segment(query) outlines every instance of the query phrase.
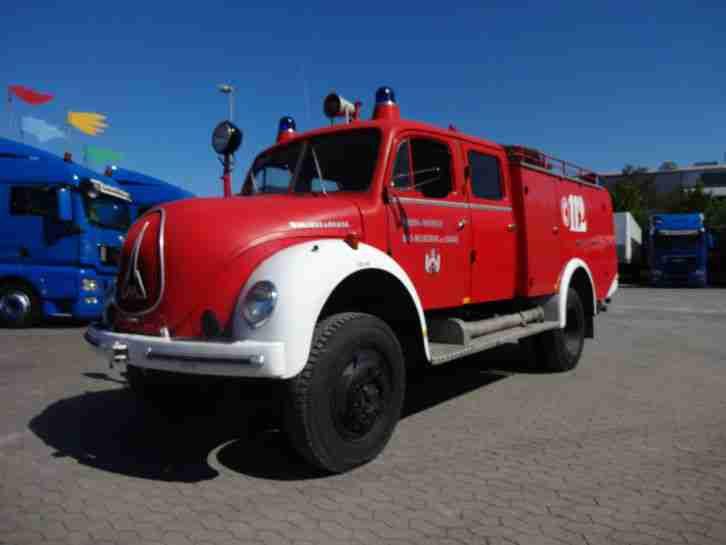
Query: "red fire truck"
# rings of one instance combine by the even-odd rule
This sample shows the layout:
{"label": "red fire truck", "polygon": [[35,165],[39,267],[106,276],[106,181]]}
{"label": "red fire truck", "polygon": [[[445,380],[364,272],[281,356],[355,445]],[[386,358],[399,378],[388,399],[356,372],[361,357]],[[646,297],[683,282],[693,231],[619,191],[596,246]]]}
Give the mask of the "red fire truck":
{"label": "red fire truck", "polygon": [[115,292],[100,323],[90,325],[85,338],[108,361],[125,363],[130,387],[141,395],[181,374],[284,380],[284,425],[294,446],[310,463],[333,472],[342,472],[371,460],[385,447],[401,414],[407,372],[418,366],[440,364],[525,338],[541,367],[553,371],[571,370],[580,360],[585,338],[594,336],[594,319],[619,286],[611,201],[593,173],[525,147],[500,145],[456,131],[401,119],[391,88],[380,88],[372,120],[360,120],[360,108],[331,93],[324,103],[328,116],[346,116],[346,122],[299,134],[291,118],[282,119],[277,143],[256,156],[239,195],[229,198],[200,198],[161,205],[145,214],[129,229]]}

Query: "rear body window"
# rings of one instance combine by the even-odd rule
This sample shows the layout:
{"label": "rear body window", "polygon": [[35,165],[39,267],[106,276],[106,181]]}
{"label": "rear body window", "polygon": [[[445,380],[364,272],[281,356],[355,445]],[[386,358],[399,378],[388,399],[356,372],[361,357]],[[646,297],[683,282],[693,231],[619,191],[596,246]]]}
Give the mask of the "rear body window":
{"label": "rear body window", "polygon": [[496,157],[472,151],[468,151],[468,156],[471,178],[472,191],[475,197],[492,200],[502,200],[504,196],[502,188],[499,163]]}

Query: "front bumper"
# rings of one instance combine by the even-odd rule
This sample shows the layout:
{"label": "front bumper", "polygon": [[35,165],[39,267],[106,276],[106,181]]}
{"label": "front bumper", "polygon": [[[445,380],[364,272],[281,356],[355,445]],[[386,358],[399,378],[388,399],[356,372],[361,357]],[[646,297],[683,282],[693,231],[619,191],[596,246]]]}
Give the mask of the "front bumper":
{"label": "front bumper", "polygon": [[190,374],[237,377],[266,378],[282,378],[285,374],[285,357],[284,342],[236,341],[224,342],[187,340],[177,340],[167,337],[157,337],[113,332],[103,328],[96,324],[91,324],[83,337],[102,359],[105,365],[112,363],[124,363],[143,368]]}

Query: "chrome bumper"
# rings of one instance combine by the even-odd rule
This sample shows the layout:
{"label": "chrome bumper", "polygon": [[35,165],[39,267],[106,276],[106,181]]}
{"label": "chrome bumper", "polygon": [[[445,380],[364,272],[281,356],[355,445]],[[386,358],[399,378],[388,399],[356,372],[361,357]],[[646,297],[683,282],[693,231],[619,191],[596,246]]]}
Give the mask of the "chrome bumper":
{"label": "chrome bumper", "polygon": [[225,342],[177,340],[170,338],[112,332],[92,324],[87,330],[84,337],[106,364],[130,364],[138,367],[191,374],[243,377],[283,378],[285,372],[285,359],[284,344],[280,342],[239,341]]}

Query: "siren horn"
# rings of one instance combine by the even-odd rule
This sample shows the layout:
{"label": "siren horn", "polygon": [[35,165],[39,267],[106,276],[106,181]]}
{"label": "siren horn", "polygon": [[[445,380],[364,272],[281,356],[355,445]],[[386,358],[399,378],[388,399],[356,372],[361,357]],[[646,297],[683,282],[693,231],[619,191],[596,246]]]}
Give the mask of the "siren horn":
{"label": "siren horn", "polygon": [[323,110],[326,117],[330,118],[332,122],[335,117],[345,117],[348,123],[351,119],[355,119],[357,115],[357,110],[356,105],[345,99],[339,95],[333,92],[328,95],[324,100]]}

